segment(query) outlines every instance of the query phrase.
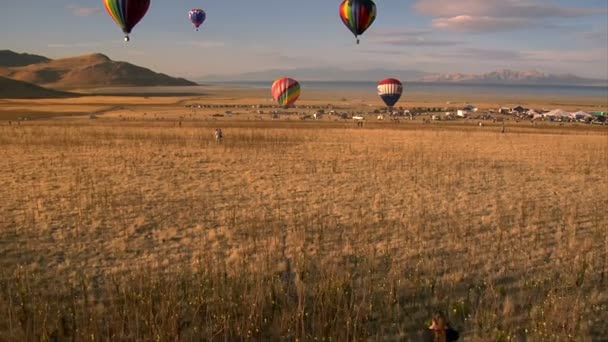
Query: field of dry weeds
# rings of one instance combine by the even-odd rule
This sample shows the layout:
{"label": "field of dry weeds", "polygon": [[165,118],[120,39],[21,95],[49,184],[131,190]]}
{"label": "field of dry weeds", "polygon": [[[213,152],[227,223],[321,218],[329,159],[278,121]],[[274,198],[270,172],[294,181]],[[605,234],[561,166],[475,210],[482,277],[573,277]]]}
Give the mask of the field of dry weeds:
{"label": "field of dry weeds", "polygon": [[467,341],[588,341],[608,337],[608,234],[608,136],[605,130],[533,130],[501,134],[496,131],[425,128],[401,130],[390,126],[362,129],[331,127],[234,125],[225,129],[225,142],[216,145],[211,126],[183,127],[155,124],[34,123],[0,128],[0,317],[0,340],[64,339],[91,340],[206,340],[263,339],[402,340],[426,325],[433,310],[444,310]]}

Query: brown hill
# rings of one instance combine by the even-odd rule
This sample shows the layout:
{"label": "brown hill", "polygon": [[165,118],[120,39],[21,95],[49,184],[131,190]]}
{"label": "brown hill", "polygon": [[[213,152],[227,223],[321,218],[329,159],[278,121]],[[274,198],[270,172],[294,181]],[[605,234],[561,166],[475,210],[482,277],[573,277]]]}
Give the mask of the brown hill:
{"label": "brown hill", "polygon": [[61,98],[79,96],[75,94],[47,89],[36,85],[21,81],[11,79],[0,76],[0,98],[21,99],[48,98]]}
{"label": "brown hill", "polygon": [[53,60],[19,67],[0,68],[0,75],[14,79],[49,87],[66,89],[114,86],[192,86],[197,84],[182,78],[176,78],[125,62],[116,62],[102,54],[93,54],[83,56]]}
{"label": "brown hill", "polygon": [[50,59],[46,57],[42,56],[24,53],[18,53],[8,50],[0,50],[0,67],[17,67],[46,62],[50,61]]}

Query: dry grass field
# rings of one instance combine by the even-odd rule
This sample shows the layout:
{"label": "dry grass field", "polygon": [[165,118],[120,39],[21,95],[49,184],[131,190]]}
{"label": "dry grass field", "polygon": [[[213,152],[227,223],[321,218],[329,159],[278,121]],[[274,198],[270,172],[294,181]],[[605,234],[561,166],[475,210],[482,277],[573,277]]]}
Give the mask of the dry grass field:
{"label": "dry grass field", "polygon": [[[121,121],[117,115],[98,120],[52,120],[0,126],[0,318],[0,341],[27,340],[270,340],[407,340],[412,332],[424,328],[434,310],[444,310],[466,341],[600,341],[608,336],[608,163],[608,132],[605,128],[514,124],[502,135],[498,125],[480,128],[472,124],[370,124],[363,128],[334,122],[264,121],[191,121],[178,128],[174,121],[144,120],[142,112],[131,112],[136,121]],[[213,138],[213,128],[223,126],[226,140],[218,145]]]}

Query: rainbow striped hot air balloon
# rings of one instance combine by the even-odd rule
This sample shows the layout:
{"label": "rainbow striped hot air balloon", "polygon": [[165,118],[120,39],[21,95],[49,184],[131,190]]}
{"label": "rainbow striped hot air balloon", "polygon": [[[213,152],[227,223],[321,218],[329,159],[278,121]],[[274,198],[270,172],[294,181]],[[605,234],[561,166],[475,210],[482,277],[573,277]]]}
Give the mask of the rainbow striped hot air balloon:
{"label": "rainbow striped hot air balloon", "polygon": [[275,81],[272,86],[272,95],[275,101],[281,106],[288,107],[294,104],[300,95],[301,90],[300,85],[296,80],[289,78],[280,78]]}
{"label": "rainbow striped hot air balloon", "polygon": [[145,15],[149,8],[150,4],[150,0],[104,0],[105,7],[110,15],[121,29],[125,35],[125,41],[127,42],[130,40],[129,35],[134,27],[136,26]]}
{"label": "rainbow striped hot air balloon", "polygon": [[200,25],[202,25],[206,18],[206,13],[201,9],[192,9],[189,13],[189,19],[193,24],[197,31],[199,30]]}
{"label": "rainbow striped hot air balloon", "polygon": [[387,106],[389,108],[393,107],[399,100],[401,96],[403,91],[403,87],[402,83],[398,80],[393,78],[389,78],[381,81],[377,86],[378,94]]}
{"label": "rainbow striped hot air balloon", "polygon": [[359,44],[358,36],[363,34],[372,24],[376,17],[376,6],[374,2],[370,0],[344,0],[340,6],[340,16],[343,22],[355,36],[357,40],[357,44]]}

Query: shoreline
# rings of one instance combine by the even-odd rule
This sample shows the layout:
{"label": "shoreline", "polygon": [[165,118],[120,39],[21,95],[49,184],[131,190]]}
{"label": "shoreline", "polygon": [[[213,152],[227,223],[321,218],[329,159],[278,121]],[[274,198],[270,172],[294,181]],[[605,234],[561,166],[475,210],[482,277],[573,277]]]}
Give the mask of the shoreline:
{"label": "shoreline", "polygon": [[[600,86],[552,86],[510,85],[439,84],[415,82],[404,82],[405,91],[398,105],[404,107],[416,102],[444,103],[449,102],[463,102],[470,103],[483,102],[513,104],[517,105],[532,104],[541,104],[579,106],[596,106],[608,108],[608,88]],[[114,87],[89,89],[83,90],[93,95],[116,96],[145,96],[152,97],[195,96],[224,97],[231,100],[238,100],[243,97],[259,98],[261,100],[270,99],[270,83],[254,81],[248,82],[233,81],[229,82],[208,82],[204,85],[184,87]],[[311,82],[301,81],[302,92],[298,103],[317,100],[341,102],[345,99],[368,101],[383,106],[378,98],[375,83],[371,82]]]}
{"label": "shoreline", "polygon": [[[170,117],[188,116],[196,112],[198,119],[227,111],[235,111],[255,117],[261,108],[266,115],[279,108],[271,98],[270,91],[266,88],[233,87],[225,85],[209,85],[192,87],[121,87],[86,89],[76,90],[90,93],[74,98],[40,99],[0,99],[0,120],[15,120],[20,117],[48,118],[62,116],[86,116],[108,108],[121,107],[134,113],[126,113],[125,116],[141,116],[137,113],[158,113],[163,117],[167,111],[171,113]],[[406,83],[406,91],[394,108],[414,109],[419,108],[439,108],[443,111],[463,108],[472,103],[480,110],[472,116],[504,107],[513,108],[519,106],[539,110],[561,109],[567,111],[608,112],[608,100],[604,97],[568,96],[552,95],[516,95],[497,92],[493,88],[482,92],[457,92],[451,93],[408,90]],[[300,114],[312,114],[316,109],[332,107],[352,113],[367,113],[371,116],[376,111],[384,111],[385,106],[377,95],[375,89],[304,89],[294,111]],[[194,109],[185,107],[192,104],[206,107]]]}

